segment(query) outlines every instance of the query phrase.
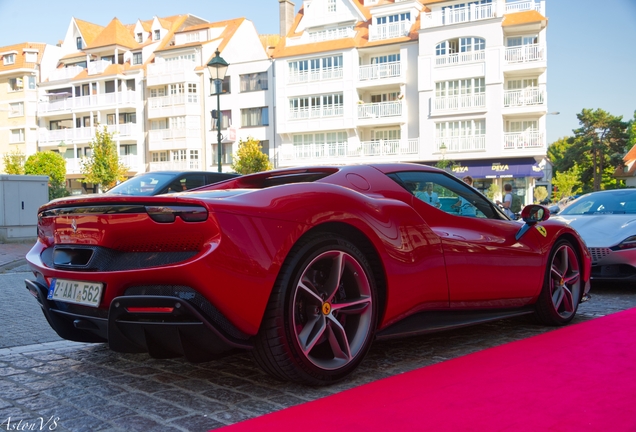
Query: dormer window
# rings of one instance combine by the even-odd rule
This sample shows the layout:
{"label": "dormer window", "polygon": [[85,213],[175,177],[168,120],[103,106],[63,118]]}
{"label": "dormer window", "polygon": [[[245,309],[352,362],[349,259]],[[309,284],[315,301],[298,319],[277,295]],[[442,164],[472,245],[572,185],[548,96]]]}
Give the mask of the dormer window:
{"label": "dormer window", "polygon": [[154,40],[159,40],[161,36],[160,34],[160,30],[155,30],[154,33]]}
{"label": "dormer window", "polygon": [[25,61],[29,63],[36,63],[38,54],[37,52],[25,52]]}
{"label": "dormer window", "polygon": [[3,61],[4,65],[10,65],[15,64],[15,61],[16,57],[15,53],[11,53],[7,54],[4,54],[3,57]]}
{"label": "dormer window", "polygon": [[142,43],[143,41],[143,35],[140,31],[136,36],[137,36],[137,41],[138,43]]}
{"label": "dormer window", "polygon": [[81,37],[77,37],[76,40],[76,48],[79,50],[83,49],[82,48],[82,39]]}
{"label": "dormer window", "polygon": [[133,53],[133,65],[137,65],[142,64],[142,52],[137,52]]}

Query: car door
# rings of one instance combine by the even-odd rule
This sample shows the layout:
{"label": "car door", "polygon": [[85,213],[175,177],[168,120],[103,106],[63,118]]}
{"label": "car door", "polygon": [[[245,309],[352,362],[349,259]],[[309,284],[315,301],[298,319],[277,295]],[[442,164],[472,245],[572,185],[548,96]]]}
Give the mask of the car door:
{"label": "car door", "polygon": [[[514,238],[522,224],[508,219],[486,198],[477,191],[449,174],[437,172],[404,172],[396,174],[405,187],[413,193],[412,205],[441,240],[448,281],[451,308],[476,307],[513,307],[523,305],[538,292],[543,277],[542,254],[531,236],[524,236],[519,241]],[[430,189],[431,184],[434,195],[420,193]]]}

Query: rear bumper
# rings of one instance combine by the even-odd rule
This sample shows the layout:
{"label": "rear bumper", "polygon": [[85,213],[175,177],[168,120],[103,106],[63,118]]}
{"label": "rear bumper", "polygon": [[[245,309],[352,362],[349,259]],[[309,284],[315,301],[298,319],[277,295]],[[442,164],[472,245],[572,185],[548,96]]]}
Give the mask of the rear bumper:
{"label": "rear bumper", "polygon": [[248,337],[235,330],[231,336],[227,331],[227,322],[218,323],[210,319],[197,307],[180,297],[148,295],[129,295],[117,297],[112,301],[107,315],[97,317],[96,311],[84,307],[63,309],[69,304],[62,304],[47,299],[48,289],[41,283],[30,280],[25,280],[26,287],[37,299],[49,324],[64,339],[81,342],[107,342],[113,351],[131,353],[148,352],[153,358],[169,358],[183,356],[188,360],[194,362],[206,361],[228,351],[236,349],[252,349],[252,344]]}

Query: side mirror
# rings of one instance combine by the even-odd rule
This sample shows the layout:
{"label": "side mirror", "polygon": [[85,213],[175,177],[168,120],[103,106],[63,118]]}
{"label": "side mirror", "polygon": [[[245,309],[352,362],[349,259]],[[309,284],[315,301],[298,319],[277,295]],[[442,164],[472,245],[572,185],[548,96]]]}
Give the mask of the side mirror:
{"label": "side mirror", "polygon": [[519,230],[515,237],[518,241],[529,229],[532,226],[539,222],[545,221],[550,217],[550,213],[549,209],[541,205],[529,205],[524,207],[521,213],[521,218],[525,223]]}
{"label": "side mirror", "polygon": [[550,216],[550,211],[548,208],[541,205],[529,205],[524,207],[521,213],[521,219],[527,224],[531,225],[547,220]]}

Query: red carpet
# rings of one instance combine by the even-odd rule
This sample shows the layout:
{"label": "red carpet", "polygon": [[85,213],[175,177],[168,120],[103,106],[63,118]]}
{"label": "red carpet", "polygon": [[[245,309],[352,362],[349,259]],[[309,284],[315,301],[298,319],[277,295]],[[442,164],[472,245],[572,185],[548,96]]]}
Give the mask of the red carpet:
{"label": "red carpet", "polygon": [[559,431],[636,431],[636,308],[626,311],[555,330],[538,336],[504,345],[375,382],[325,398],[226,427],[230,431],[341,431],[345,430],[380,431]]}

